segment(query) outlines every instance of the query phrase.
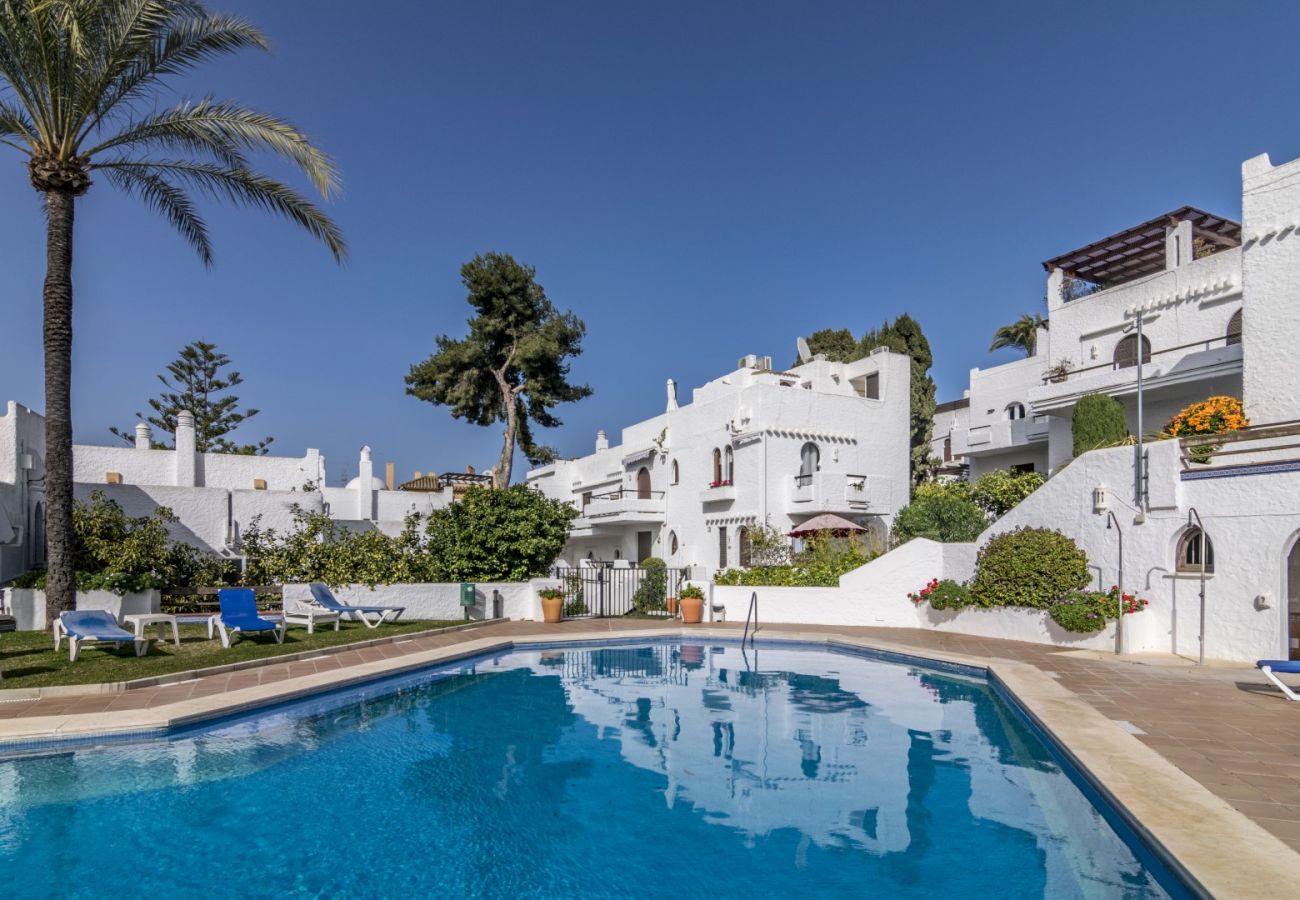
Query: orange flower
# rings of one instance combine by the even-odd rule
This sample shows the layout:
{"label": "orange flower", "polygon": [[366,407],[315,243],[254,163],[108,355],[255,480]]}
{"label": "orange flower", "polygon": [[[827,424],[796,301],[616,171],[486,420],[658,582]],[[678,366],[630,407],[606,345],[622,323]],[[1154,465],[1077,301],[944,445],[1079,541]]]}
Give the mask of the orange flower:
{"label": "orange flower", "polygon": [[1166,431],[1173,436],[1188,436],[1202,434],[1212,434],[1238,430],[1249,426],[1249,420],[1244,414],[1240,400],[1234,397],[1222,396],[1213,396],[1202,402],[1189,405],[1174,416],[1166,427]]}

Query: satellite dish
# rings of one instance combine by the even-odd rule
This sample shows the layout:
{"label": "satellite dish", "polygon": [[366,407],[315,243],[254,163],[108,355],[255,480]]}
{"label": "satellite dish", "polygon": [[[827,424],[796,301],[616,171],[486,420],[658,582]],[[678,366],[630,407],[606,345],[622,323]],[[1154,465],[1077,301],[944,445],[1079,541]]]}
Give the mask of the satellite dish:
{"label": "satellite dish", "polygon": [[800,363],[807,363],[813,359],[813,355],[806,339],[802,337],[798,337],[796,343],[798,358]]}

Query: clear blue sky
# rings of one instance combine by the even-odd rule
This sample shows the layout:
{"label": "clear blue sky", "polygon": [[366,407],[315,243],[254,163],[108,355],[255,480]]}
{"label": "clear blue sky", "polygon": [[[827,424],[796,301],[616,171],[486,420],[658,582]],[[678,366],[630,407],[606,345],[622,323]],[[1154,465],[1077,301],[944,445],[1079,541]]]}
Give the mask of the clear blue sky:
{"label": "clear blue sky", "polygon": [[[1186,203],[1238,217],[1240,161],[1265,151],[1277,162],[1300,155],[1300,116],[1295,63],[1300,7],[1292,4],[859,2],[836,3],[404,2],[397,0],[214,0],[213,7],[247,15],[269,33],[276,50],[210,66],[187,89],[234,97],[293,118],[339,160],[346,190],[332,208],[352,244],[352,260],[340,269],[306,235],[260,214],[205,207],[219,254],[210,272],[160,219],[100,182],[78,206],[74,412],[78,441],[110,443],[109,425],[130,425],[156,387],[151,379],[187,340],[211,339],[234,358],[246,378],[242,398],[263,410],[245,437],[275,436],[279,454],[318,445],[328,456],[331,482],[369,442],[379,463],[396,461],[399,475],[493,463],[501,430],[476,428],[404,395],[403,376],[443,332],[461,335],[467,310],[457,268],[478,251],[501,249],[535,266],[552,300],[587,321],[586,351],[573,370],[596,394],[560,412],[566,425],[542,437],[568,455],[589,452],[597,427],[611,431],[661,410],[666,377],[690,390],[753,351],[788,363],[796,336],[826,327],[866,328],[906,310],[921,321],[934,348],[940,400],[960,396],[969,368],[1013,358],[984,352],[993,328],[1043,304],[1042,260]],[[19,158],[0,154],[0,273],[6,335],[0,360],[0,395],[42,408],[40,323],[44,223]]]}

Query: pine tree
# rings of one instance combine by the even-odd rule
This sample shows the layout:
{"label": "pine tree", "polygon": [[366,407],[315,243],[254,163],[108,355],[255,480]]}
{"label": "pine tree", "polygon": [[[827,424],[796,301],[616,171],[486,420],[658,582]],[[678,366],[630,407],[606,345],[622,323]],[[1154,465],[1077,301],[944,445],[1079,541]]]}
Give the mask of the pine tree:
{"label": "pine tree", "polygon": [[[244,422],[260,412],[256,409],[238,409],[239,398],[235,395],[217,396],[243,383],[242,376],[236,371],[221,373],[230,363],[229,357],[216,349],[215,344],[197,341],[183,347],[177,359],[167,366],[167,373],[156,376],[166,389],[157,397],[148,401],[155,414],[147,418],[138,412],[137,419],[146,422],[159,432],[174,436],[178,414],[183,411],[193,412],[196,429],[196,447],[198,451],[250,455],[264,455],[274,438],[268,437],[255,444],[238,444],[225,437]],[[134,445],[134,433],[111,427],[111,432]],[[173,449],[175,444],[155,441],[155,449]]]}

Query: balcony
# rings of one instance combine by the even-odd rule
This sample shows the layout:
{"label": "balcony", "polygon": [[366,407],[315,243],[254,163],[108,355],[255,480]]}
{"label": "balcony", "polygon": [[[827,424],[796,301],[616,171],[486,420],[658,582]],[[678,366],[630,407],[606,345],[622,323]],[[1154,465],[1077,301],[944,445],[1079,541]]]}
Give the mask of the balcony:
{"label": "balcony", "polygon": [[[1151,350],[1142,366],[1144,389],[1151,392],[1218,378],[1242,376],[1242,348],[1237,334],[1232,343],[1224,336],[1177,346]],[[1040,412],[1063,411],[1071,409],[1081,396],[1095,392],[1118,396],[1136,393],[1137,365],[1120,367],[1112,361],[1101,364],[1063,372],[1044,374],[1043,385],[1031,389],[1029,399],[1033,409]]]}
{"label": "balcony", "polygon": [[710,503],[734,501],[736,497],[736,489],[733,483],[728,480],[711,485],[700,493],[701,502],[706,504]]}
{"label": "balcony", "polygon": [[665,514],[664,493],[660,491],[642,491],[632,488],[616,490],[593,496],[582,509],[580,515],[573,523],[575,533],[579,530],[588,531],[606,525],[641,524],[663,524]]}
{"label": "balcony", "polygon": [[[872,507],[868,476],[821,471],[808,475],[797,475],[792,477],[792,488],[789,500],[790,511],[802,514],[822,512],[851,513],[861,513],[869,511]],[[883,509],[888,504],[888,498],[875,497],[876,506]]]}
{"label": "balcony", "polygon": [[953,456],[966,456],[995,451],[1002,451],[1048,440],[1049,423],[1045,415],[1035,415],[1028,418],[1015,420],[1002,420],[953,432],[952,452]]}

